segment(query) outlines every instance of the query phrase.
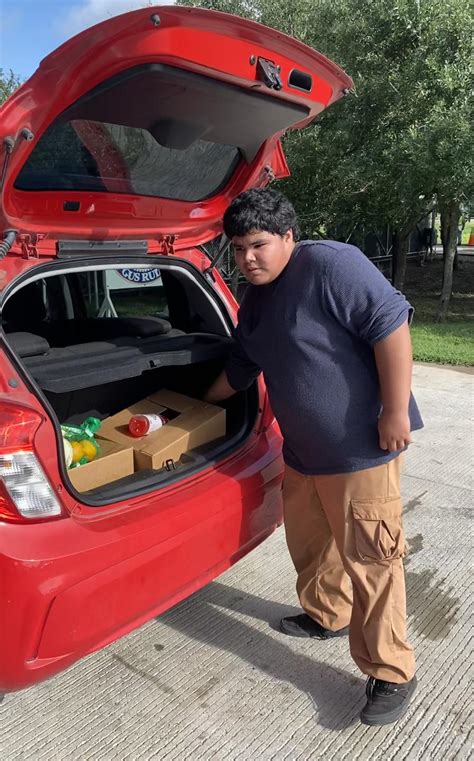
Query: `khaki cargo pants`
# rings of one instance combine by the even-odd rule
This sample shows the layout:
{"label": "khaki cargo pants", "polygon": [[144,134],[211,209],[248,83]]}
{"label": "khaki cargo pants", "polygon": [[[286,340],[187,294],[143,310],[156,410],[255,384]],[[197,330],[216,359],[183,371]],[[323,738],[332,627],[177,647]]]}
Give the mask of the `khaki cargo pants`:
{"label": "khaki cargo pants", "polygon": [[350,624],[350,650],[354,660],[363,673],[387,681],[398,683],[409,681],[414,676],[415,666],[413,649],[406,640],[406,604],[403,559],[405,552],[400,493],[400,476],[401,456],[386,464],[362,471],[335,475],[305,476],[286,466],[283,490],[285,525],[287,543],[297,574],[297,591],[302,607],[308,615],[325,628],[335,631]]}

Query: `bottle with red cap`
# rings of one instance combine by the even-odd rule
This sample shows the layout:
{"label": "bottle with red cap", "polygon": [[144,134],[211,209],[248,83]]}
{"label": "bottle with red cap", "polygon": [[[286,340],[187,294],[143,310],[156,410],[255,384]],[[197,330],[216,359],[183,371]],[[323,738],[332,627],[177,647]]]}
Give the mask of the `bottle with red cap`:
{"label": "bottle with red cap", "polygon": [[133,437],[138,438],[146,435],[154,431],[158,430],[168,422],[168,418],[163,415],[157,414],[139,414],[131,417],[128,424],[128,428],[129,432]]}

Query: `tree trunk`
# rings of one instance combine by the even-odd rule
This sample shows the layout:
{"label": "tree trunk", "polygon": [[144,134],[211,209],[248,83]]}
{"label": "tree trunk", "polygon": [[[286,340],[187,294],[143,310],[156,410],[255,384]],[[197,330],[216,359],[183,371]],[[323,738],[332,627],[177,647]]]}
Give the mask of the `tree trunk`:
{"label": "tree trunk", "polygon": [[392,282],[395,288],[403,292],[405,278],[409,238],[409,234],[407,234],[395,231],[393,235],[392,262]]}
{"label": "tree trunk", "polygon": [[441,212],[441,224],[443,248],[443,255],[444,263],[442,288],[436,316],[436,322],[444,322],[446,318],[453,285],[453,269],[457,248],[457,235],[460,216],[460,207],[458,202],[452,201],[445,206]]}
{"label": "tree trunk", "polygon": [[[448,231],[448,224],[446,220],[446,211],[440,214],[441,219],[440,224],[441,240],[443,247],[443,261],[446,262],[446,258],[448,249],[448,237],[447,239]],[[457,271],[459,266],[457,244],[457,233],[456,236],[456,246],[454,255],[453,268],[454,271]]]}

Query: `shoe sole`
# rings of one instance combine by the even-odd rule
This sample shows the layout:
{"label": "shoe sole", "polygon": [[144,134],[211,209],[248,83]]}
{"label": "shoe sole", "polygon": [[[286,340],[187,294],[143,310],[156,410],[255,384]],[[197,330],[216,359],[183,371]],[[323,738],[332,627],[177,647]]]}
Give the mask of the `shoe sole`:
{"label": "shoe sole", "polygon": [[297,630],[287,631],[282,624],[281,620],[279,626],[279,631],[285,635],[294,637],[299,638],[312,638],[324,641],[326,640],[348,636],[348,630],[341,633],[335,633],[331,635],[327,636],[321,636],[317,634],[310,634],[300,627],[299,631]]}
{"label": "shoe sole", "polygon": [[301,629],[300,632],[296,630],[294,631],[288,631],[283,627],[281,622],[279,626],[279,631],[285,635],[298,638],[309,638],[324,639],[315,635],[308,634],[308,633]]}
{"label": "shoe sole", "polygon": [[417,686],[417,681],[415,676],[410,692],[407,697],[406,703],[400,706],[397,710],[379,717],[375,716],[369,717],[363,717],[362,712],[360,715],[360,720],[362,724],[370,726],[382,726],[394,723],[404,716],[408,709],[413,695],[415,693]]}

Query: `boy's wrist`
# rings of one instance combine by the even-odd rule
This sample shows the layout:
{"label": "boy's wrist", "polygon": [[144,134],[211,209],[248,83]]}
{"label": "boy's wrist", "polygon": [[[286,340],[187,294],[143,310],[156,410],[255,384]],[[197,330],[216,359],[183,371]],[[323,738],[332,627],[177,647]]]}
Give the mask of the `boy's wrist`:
{"label": "boy's wrist", "polygon": [[393,415],[404,415],[408,414],[408,406],[409,408],[408,402],[402,402],[397,404],[389,404],[389,405],[382,403],[382,414]]}

